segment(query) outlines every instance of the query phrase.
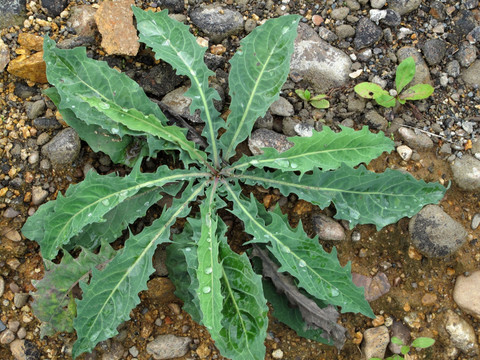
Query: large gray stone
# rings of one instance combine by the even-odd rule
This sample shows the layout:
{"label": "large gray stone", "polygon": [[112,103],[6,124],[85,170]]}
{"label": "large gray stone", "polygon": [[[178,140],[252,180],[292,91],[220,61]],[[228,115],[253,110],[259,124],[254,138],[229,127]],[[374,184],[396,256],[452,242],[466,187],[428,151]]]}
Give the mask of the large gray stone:
{"label": "large gray stone", "polygon": [[458,248],[462,246],[466,239],[467,233],[463,226],[457,222],[447,214],[437,205],[427,205],[416,215],[409,221],[409,231],[411,240],[415,247],[427,257],[440,258],[450,255],[455,252]]}
{"label": "large gray stone", "polygon": [[42,154],[47,156],[51,162],[55,166],[69,165],[78,157],[80,150],[80,145],[81,147],[79,136],[73,128],[66,128],[60,132],[49,142],[42,147]]}
{"label": "large gray stone", "polygon": [[352,63],[349,57],[342,51],[330,45],[319,37],[315,31],[307,25],[301,23],[298,28],[298,35],[295,41],[294,50],[291,61],[290,67],[291,75],[302,78],[309,86],[313,88],[314,93],[324,93],[329,89],[345,85],[349,80],[349,74]]}
{"label": "large gray stone", "polygon": [[461,188],[465,190],[474,191],[480,190],[480,161],[473,157],[469,155],[465,155],[461,158],[455,160],[451,167],[453,174],[453,179],[456,184]]}
{"label": "large gray stone", "polygon": [[471,86],[476,87],[480,86],[480,60],[476,60],[472,65],[466,69],[463,70],[461,74],[462,78],[466,84],[470,85]]}
{"label": "large gray stone", "polygon": [[403,47],[397,51],[397,55],[399,63],[409,57],[412,56],[415,62],[416,68],[415,76],[411,82],[407,86],[407,88],[417,84],[432,84],[429,69],[426,63],[416,48],[407,46]]}

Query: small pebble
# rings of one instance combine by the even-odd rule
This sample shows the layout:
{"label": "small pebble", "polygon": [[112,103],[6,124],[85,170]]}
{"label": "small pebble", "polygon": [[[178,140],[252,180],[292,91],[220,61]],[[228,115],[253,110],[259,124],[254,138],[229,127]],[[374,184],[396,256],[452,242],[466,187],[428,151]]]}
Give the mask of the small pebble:
{"label": "small pebble", "polygon": [[282,359],[284,354],[282,350],[281,349],[277,349],[272,352],[272,357],[275,359]]}

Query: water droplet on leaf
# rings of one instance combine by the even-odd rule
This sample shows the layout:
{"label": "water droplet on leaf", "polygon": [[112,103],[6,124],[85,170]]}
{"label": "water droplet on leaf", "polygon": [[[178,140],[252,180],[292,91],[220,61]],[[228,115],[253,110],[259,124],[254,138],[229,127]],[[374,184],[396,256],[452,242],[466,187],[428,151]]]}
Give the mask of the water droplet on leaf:
{"label": "water droplet on leaf", "polygon": [[207,267],[205,270],[205,274],[207,274],[207,275],[212,273],[213,270],[212,267]]}
{"label": "water droplet on leaf", "polygon": [[208,286],[206,286],[202,288],[202,292],[206,294],[210,293],[211,292],[211,288]]}

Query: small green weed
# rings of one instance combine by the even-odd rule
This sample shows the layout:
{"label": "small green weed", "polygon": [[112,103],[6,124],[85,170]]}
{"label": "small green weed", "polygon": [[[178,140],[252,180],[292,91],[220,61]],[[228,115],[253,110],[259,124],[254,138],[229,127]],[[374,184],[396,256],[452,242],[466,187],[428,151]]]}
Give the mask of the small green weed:
{"label": "small green weed", "polygon": [[[424,349],[430,347],[435,343],[434,339],[427,337],[420,337],[414,340],[410,346],[404,345],[402,340],[397,337],[392,337],[391,342],[398,345],[402,345],[401,350],[401,355],[405,355],[409,353],[412,347]],[[405,359],[400,355],[396,354],[385,359],[386,360],[396,360]],[[370,360],[382,360],[379,358],[370,358]]]}
{"label": "small green weed", "polygon": [[320,109],[324,109],[329,108],[330,104],[328,100],[326,99],[328,95],[324,94],[320,94],[312,97],[312,95],[309,90],[298,89],[294,91],[297,93],[296,94],[303,100],[308,102],[314,107]]}
{"label": "small green weed", "polygon": [[415,74],[416,70],[415,62],[412,56],[401,62],[397,68],[395,80],[396,88],[395,90],[387,91],[383,89],[378,85],[370,82],[364,82],[359,84],[354,87],[355,92],[360,96],[369,99],[373,99],[380,105],[387,108],[395,106],[397,99],[400,104],[404,104],[408,100],[419,100],[427,98],[433,93],[434,89],[430,84],[417,84],[403,91],[406,86],[411,82]]}

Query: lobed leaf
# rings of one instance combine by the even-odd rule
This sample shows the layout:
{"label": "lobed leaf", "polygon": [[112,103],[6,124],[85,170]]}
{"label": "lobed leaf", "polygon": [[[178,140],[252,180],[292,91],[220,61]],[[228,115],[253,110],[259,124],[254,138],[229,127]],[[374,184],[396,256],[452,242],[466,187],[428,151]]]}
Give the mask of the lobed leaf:
{"label": "lobed leaf", "polygon": [[[68,109],[72,111],[76,117],[88,125],[96,125],[113,135],[117,135],[121,138],[126,135],[142,135],[143,133],[130,130],[124,126],[114,122],[82,99],[82,97],[97,97],[107,101],[111,101],[124,108],[134,108],[146,115],[153,115],[165,124],[167,120],[156,104],[148,99],[143,90],[136,82],[124,74],[109,67],[106,62],[91,59],[86,56],[86,49],[82,47],[67,50],[57,48],[55,42],[46,36],[44,42],[44,59],[46,63],[47,78],[50,84],[54,85],[61,99],[58,105],[59,110]],[[149,149],[149,154],[153,155],[153,149]],[[68,113],[65,117],[73,119]]]}
{"label": "lobed leaf", "polygon": [[383,131],[376,134],[370,132],[366,126],[359,131],[341,126],[342,131],[337,133],[325,126],[321,132],[314,131],[312,137],[291,137],[287,139],[295,145],[282,153],[273,148],[263,148],[264,154],[250,157],[244,156],[232,166],[232,169],[244,169],[252,165],[258,168],[268,167],[286,171],[298,171],[302,174],[315,168],[320,168],[327,170],[339,168],[343,162],[349,166],[355,166],[362,162],[367,163],[381,155],[385,151],[389,152],[394,149],[392,140],[384,136]]}
{"label": "lobed leaf", "polygon": [[82,300],[77,301],[77,316],[74,321],[74,325],[77,332],[77,340],[74,345],[72,354],[74,358],[85,352],[90,352],[97,343],[112,337],[118,333],[117,326],[130,318],[130,312],[140,301],[138,293],[147,288],[146,284],[151,273],[153,273],[152,258],[157,245],[169,241],[169,227],[173,225],[177,218],[186,216],[190,210],[189,203],[202,194],[208,180],[194,187],[188,186],[183,193],[180,199],[175,199],[171,207],[163,211],[160,217],[140,233],[127,240],[124,247],[102,271],[94,269],[92,273],[92,278],[89,284],[82,282],[81,287],[83,293]]}
{"label": "lobed leaf", "polygon": [[263,116],[274,101],[278,99],[280,90],[288,75],[290,68],[290,61],[293,50],[294,41],[297,35],[297,27],[301,16],[295,15],[288,15],[268,20],[261,27],[254,30],[240,42],[241,46],[230,61],[231,67],[229,78],[231,102],[230,108],[231,112],[227,119],[226,131],[220,139],[224,157],[226,161],[234,154],[236,146],[250,135],[253,126],[257,118]]}
{"label": "lobed leaf", "polygon": [[[120,106],[111,101],[105,99],[101,99],[97,97],[89,97],[79,96],[86,102],[113,121],[122,125],[133,131],[137,131],[153,135],[161,139],[177,144],[181,149],[186,151],[192,159],[205,163],[205,153],[195,148],[195,144],[191,141],[187,140],[186,136],[187,130],[176,126],[169,126],[165,125],[157,118],[153,115],[146,115],[136,109],[127,109]],[[116,132],[117,128],[112,128],[111,131]]]}
{"label": "lobed leaf", "polygon": [[[65,196],[59,194],[56,200],[53,214],[50,215],[49,220],[44,226],[44,235],[42,239],[38,239],[41,248],[42,256],[46,259],[53,259],[62,245],[67,244],[72,237],[80,233],[85,226],[97,222],[105,222],[104,215],[126,199],[134,195],[142,189],[162,185],[184,179],[205,176],[205,173],[192,172],[188,170],[177,170],[173,172],[166,166],[162,166],[154,173],[140,173],[138,165],[127,177],[118,177],[113,174],[102,176],[90,171],[83,182],[69,187]],[[37,218],[43,214],[33,214],[33,219],[28,221],[38,222]]]}
{"label": "lobed leaf", "polygon": [[437,183],[426,183],[422,180],[416,180],[412,175],[389,169],[382,173],[376,173],[369,171],[361,164],[356,170],[344,165],[335,171],[328,171],[324,172],[314,169],[312,174],[304,174],[300,183],[296,174],[277,171],[269,173],[259,170],[247,171],[241,175],[232,176],[251,185],[260,185],[266,188],[273,187],[278,188],[283,195],[296,194],[299,198],[318,206],[323,209],[332,202],[336,208],[335,218],[349,220],[351,229],[357,224],[375,224],[378,229],[395,222],[404,217],[410,217],[416,214],[426,205],[432,203],[438,203],[443,197],[446,190],[443,186]]}
{"label": "lobed leaf", "polygon": [[67,251],[59,264],[47,261],[46,266],[47,269],[44,276],[40,281],[31,281],[37,290],[32,295],[33,301],[32,308],[36,317],[42,322],[40,336],[50,336],[58,332],[73,332],[73,320],[76,314],[76,308],[72,292],[73,287],[78,284],[81,279],[85,279],[89,274],[92,269],[106,263],[115,255],[115,251],[106,243],[100,249],[99,253],[95,254],[85,249],[82,250],[77,258],[73,258]]}
{"label": "lobed leaf", "polygon": [[413,57],[408,57],[399,64],[397,68],[396,73],[395,81],[397,94],[400,94],[405,87],[409,83],[413,80],[416,70],[416,66]]}
{"label": "lobed leaf", "polygon": [[218,155],[217,138],[218,131],[224,123],[214,105],[212,100],[220,100],[219,93],[208,85],[208,77],[215,75],[205,64],[203,59],[206,48],[200,46],[193,35],[189,31],[189,27],[173,19],[169,19],[167,10],[159,12],[144,11],[136,7],[132,7],[137,23],[137,28],[140,34],[140,40],[153,49],[156,59],[161,59],[170,64],[179,74],[188,76],[191,81],[191,86],[184,95],[192,99],[190,110],[192,114],[198,109],[202,110],[200,116],[206,125],[202,133],[208,140],[209,146],[207,150],[213,156],[215,167],[218,167],[220,162]]}
{"label": "lobed leaf", "polygon": [[229,198],[234,202],[232,212],[243,221],[246,231],[254,237],[249,243],[269,243],[268,249],[280,263],[279,272],[287,272],[298,280],[298,285],[316,298],[331,304],[342,307],[342,312],[360,312],[367,316],[374,317],[372,310],[364,297],[364,290],[356,286],[352,281],[350,263],[343,267],[339,265],[335,247],[330,254],[325,252],[317,240],[309,238],[305,233],[301,225],[294,229],[289,226],[287,217],[280,215],[279,211],[269,213],[252,196],[249,201],[242,200],[232,188],[228,187],[229,191]]}

